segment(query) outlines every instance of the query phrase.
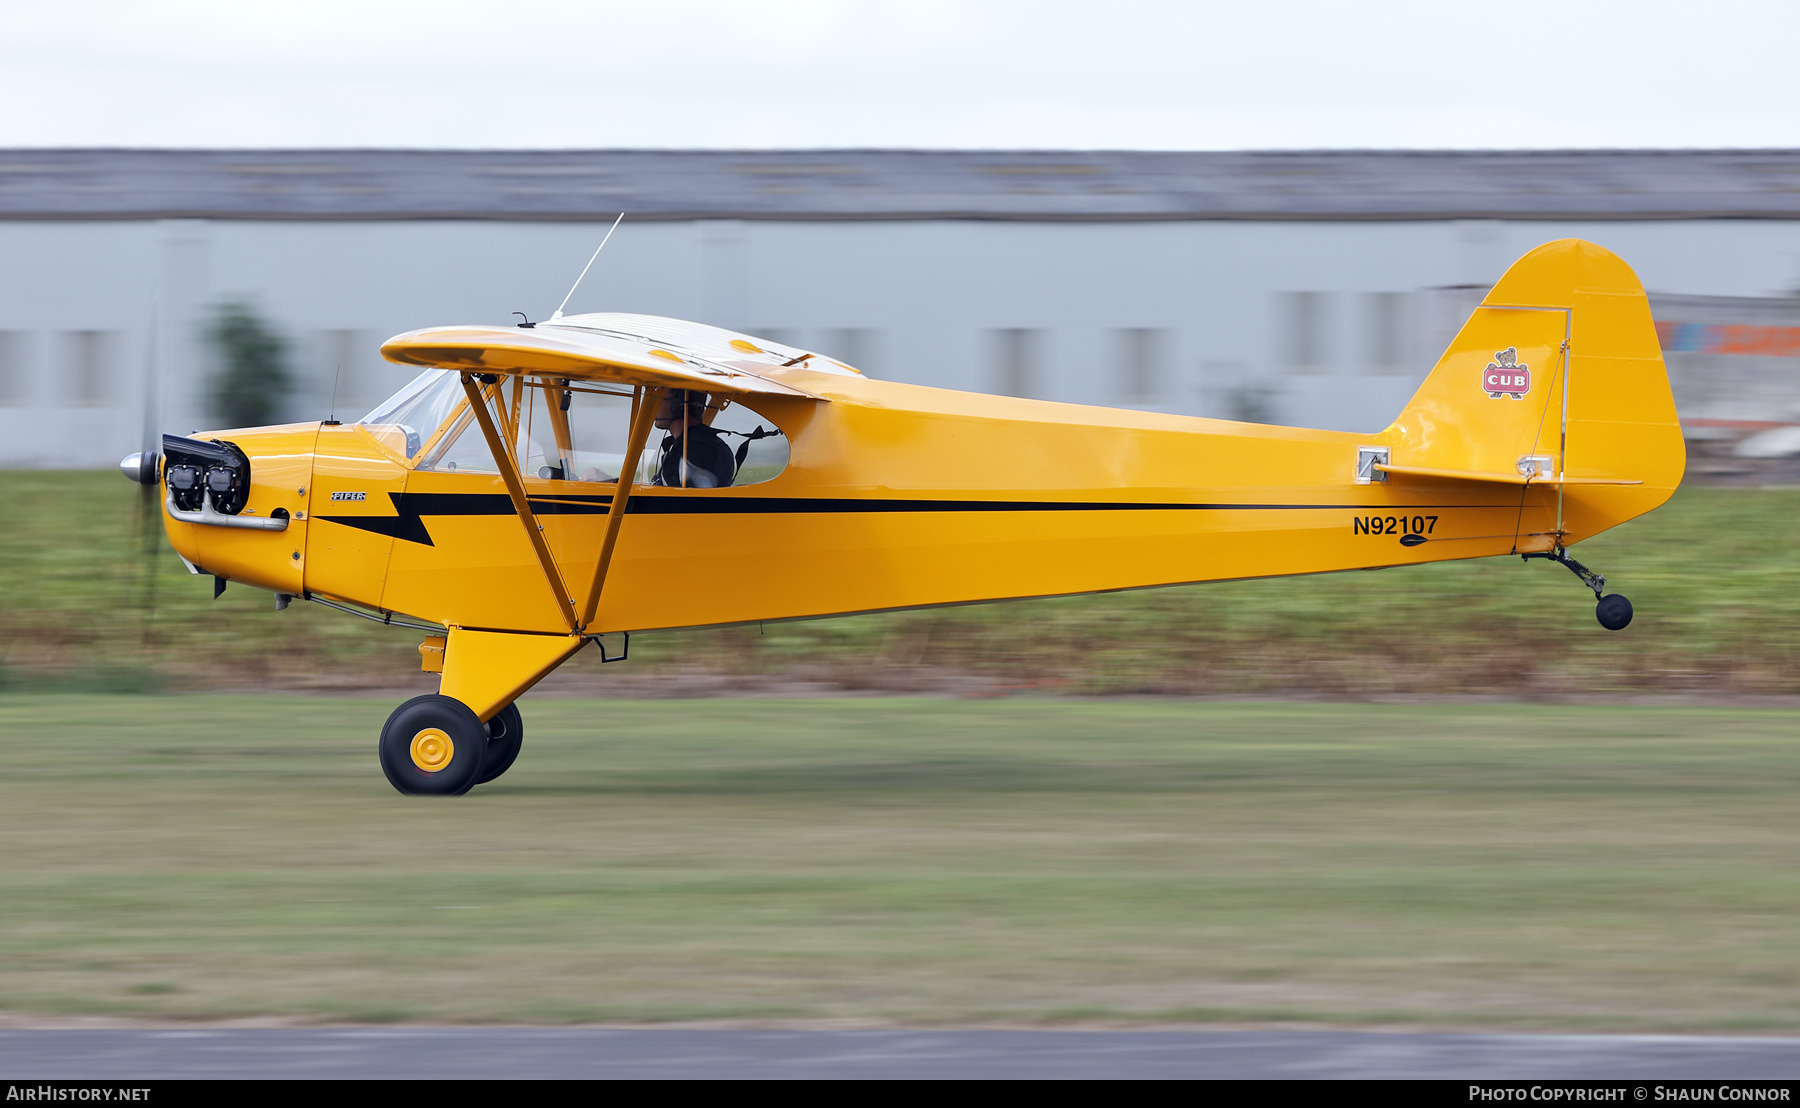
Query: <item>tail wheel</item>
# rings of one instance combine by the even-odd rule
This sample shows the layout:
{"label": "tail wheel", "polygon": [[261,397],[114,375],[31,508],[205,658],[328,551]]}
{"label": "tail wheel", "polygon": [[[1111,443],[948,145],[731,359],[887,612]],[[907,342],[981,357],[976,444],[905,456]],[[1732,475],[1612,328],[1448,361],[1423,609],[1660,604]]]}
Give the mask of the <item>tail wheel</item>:
{"label": "tail wheel", "polygon": [[1632,605],[1625,596],[1617,594],[1609,594],[1599,599],[1596,608],[1596,618],[1604,628],[1614,631],[1621,630],[1631,622],[1633,615]]}
{"label": "tail wheel", "polygon": [[501,776],[510,768],[520,753],[522,742],[522,718],[515,704],[509,704],[486,723],[487,747],[484,766],[475,784],[487,783]]}
{"label": "tail wheel", "polygon": [[381,766],[389,782],[401,793],[409,795],[463,795],[478,781],[486,763],[488,740],[487,729],[471,709],[454,698],[431,693],[405,702],[392,713],[383,728],[378,749]]}

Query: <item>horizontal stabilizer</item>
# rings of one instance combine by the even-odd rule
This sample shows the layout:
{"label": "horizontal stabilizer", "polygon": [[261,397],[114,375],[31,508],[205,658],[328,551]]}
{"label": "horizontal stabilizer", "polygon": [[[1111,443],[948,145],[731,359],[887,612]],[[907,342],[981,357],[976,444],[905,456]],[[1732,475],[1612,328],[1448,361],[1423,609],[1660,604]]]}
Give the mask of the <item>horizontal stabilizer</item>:
{"label": "horizontal stabilizer", "polygon": [[1516,485],[1600,485],[1621,486],[1642,485],[1643,481],[1609,478],[1497,472],[1483,472],[1427,467],[1400,466],[1377,463],[1374,469],[1392,475]]}

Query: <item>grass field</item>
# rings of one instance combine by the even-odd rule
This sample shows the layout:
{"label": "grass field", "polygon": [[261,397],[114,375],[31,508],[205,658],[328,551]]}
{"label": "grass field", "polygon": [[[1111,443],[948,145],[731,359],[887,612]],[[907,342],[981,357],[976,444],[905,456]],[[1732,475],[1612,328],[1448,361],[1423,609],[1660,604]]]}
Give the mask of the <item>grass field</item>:
{"label": "grass field", "polygon": [[454,802],[399,798],[380,778],[372,744],[388,700],[206,696],[9,696],[0,697],[0,1008],[17,1022],[91,1016],[176,1020],[515,1021],[823,1020],[916,1023],[1301,1023],[1609,1030],[1800,1031],[1800,712],[1510,705],[1256,705],[1133,700],[527,701],[525,756],[507,777]]}
{"label": "grass field", "polygon": [[[1470,692],[1542,698],[1598,692],[1800,693],[1800,491],[1683,489],[1669,505],[1575,549],[1637,604],[1638,618],[1626,632],[1611,635],[1596,626],[1591,597],[1558,566],[1500,558],[1364,573],[1220,584],[769,626],[637,637],[631,663],[601,671],[590,651],[568,666],[599,695],[622,675],[690,674],[793,675],[848,688],[930,689],[947,674],[1061,692],[1365,696]],[[0,682],[23,688],[131,690],[389,684],[417,671],[416,634],[381,628],[311,605],[274,613],[269,594],[237,585],[213,602],[208,579],[190,578],[157,532],[146,543],[135,532],[135,489],[112,472],[0,472],[9,525],[0,531]]]}

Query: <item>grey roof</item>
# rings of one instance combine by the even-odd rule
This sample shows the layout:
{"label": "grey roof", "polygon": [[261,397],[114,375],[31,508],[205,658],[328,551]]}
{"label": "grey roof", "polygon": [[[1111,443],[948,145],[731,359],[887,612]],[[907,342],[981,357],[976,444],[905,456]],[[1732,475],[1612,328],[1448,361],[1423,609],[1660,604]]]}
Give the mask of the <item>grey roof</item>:
{"label": "grey roof", "polygon": [[757,151],[575,150],[571,151],[0,149],[0,219],[130,219],[183,217],[239,219],[608,219],[623,209],[633,218],[1130,220],[1519,218],[1530,219],[1800,218],[1800,150],[1576,151],[1068,152],[871,150]]}

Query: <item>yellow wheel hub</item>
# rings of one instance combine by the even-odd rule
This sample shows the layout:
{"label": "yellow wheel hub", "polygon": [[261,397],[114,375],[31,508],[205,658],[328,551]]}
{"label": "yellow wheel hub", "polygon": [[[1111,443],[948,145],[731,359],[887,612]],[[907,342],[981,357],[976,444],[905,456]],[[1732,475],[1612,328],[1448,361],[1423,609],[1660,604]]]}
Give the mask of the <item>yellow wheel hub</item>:
{"label": "yellow wheel hub", "polygon": [[412,739],[410,751],[413,762],[420,769],[426,772],[438,772],[449,764],[454,755],[454,743],[446,732],[437,728],[427,728],[418,732]]}

